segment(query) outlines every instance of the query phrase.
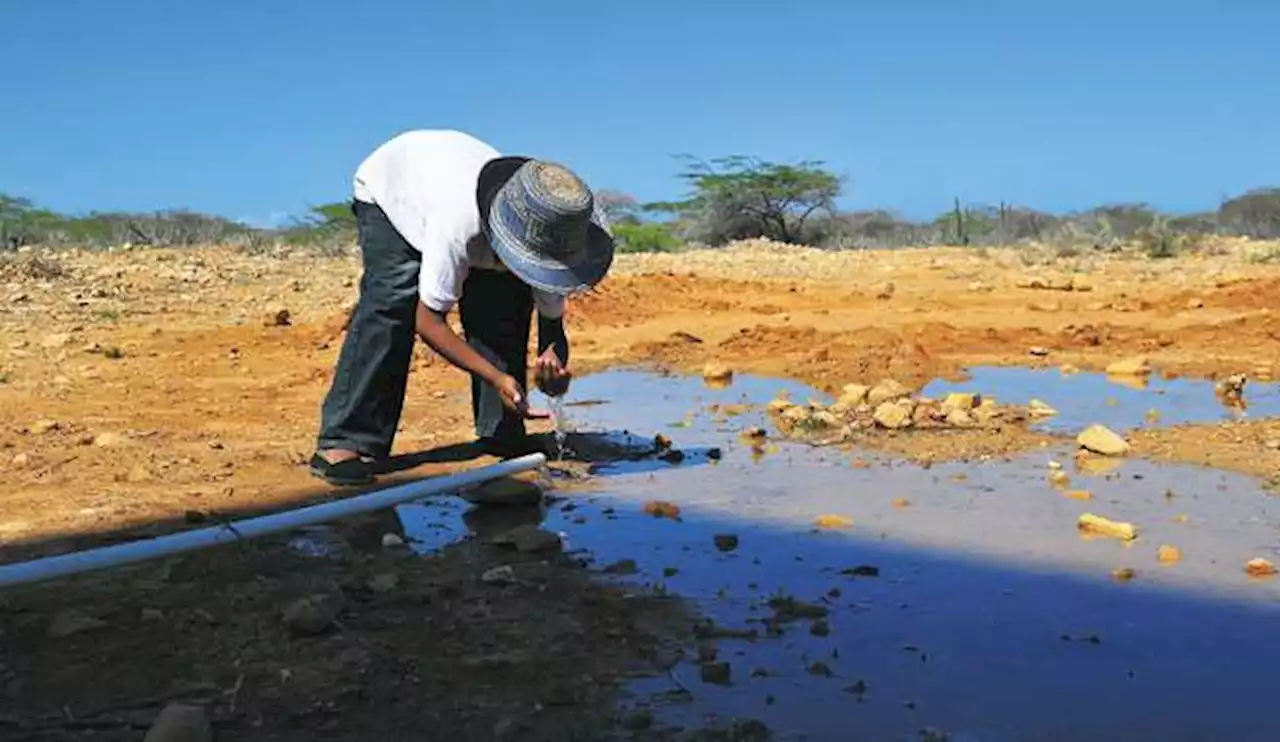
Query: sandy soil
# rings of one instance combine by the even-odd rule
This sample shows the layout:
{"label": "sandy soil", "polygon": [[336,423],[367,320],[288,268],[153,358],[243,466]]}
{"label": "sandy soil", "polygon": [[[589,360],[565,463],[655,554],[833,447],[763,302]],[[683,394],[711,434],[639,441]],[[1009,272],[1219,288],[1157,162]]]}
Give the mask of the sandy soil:
{"label": "sandy soil", "polygon": [[[150,533],[334,496],[306,469],[318,415],[360,274],[354,256],[322,257],[298,251],[255,256],[217,248],[19,255],[0,262],[0,380],[0,544],[5,562],[126,533]],[[941,249],[830,253],[764,244],[673,255],[619,256],[614,273],[598,291],[570,305],[575,368],[580,373],[636,362],[694,371],[713,360],[739,371],[793,377],[825,390],[892,377],[917,388],[936,376],[955,376],[966,364],[1071,364],[1088,371],[1130,354],[1146,354],[1161,373],[1206,376],[1245,373],[1256,379],[1280,378],[1280,320],[1270,308],[1280,291],[1280,267],[1248,259],[1259,246],[1225,241],[1212,254],[1169,260],[1110,254],[1062,255],[1047,249]],[[397,445],[400,466],[414,476],[487,463],[462,447],[471,437],[466,377],[420,347]],[[1136,455],[1208,464],[1265,476],[1280,473],[1280,421],[1261,421],[1146,431],[1132,436]],[[1002,453],[1041,443],[1041,438],[1011,430],[1008,435],[897,435],[859,443],[929,460]],[[215,578],[220,590],[240,591],[243,580]],[[47,619],[38,601],[22,608]]]}

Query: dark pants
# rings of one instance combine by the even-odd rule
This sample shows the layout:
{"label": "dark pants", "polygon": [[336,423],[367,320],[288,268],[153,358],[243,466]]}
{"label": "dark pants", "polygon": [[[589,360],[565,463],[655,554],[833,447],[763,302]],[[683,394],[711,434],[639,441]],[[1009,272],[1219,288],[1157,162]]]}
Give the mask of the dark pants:
{"label": "dark pants", "polygon": [[[318,449],[346,449],[377,458],[388,457],[402,412],[414,343],[421,255],[405,241],[378,206],[357,201],[352,207],[357,219],[363,266],[360,297],[345,338],[333,381],[323,404],[317,445]],[[533,302],[531,288],[507,271],[470,270],[458,305],[467,343],[498,368],[526,385],[528,341]],[[518,443],[525,433],[523,418],[506,410],[497,389],[473,376],[471,390],[475,430],[478,438]]]}

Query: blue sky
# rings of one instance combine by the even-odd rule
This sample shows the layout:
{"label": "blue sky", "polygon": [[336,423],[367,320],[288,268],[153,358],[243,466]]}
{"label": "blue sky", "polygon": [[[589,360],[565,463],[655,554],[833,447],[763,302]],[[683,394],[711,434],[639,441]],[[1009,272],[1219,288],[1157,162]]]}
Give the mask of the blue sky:
{"label": "blue sky", "polygon": [[351,172],[368,150],[405,128],[449,127],[470,131],[506,152],[543,156],[571,164],[596,188],[619,188],[647,201],[681,194],[674,154],[751,154],[774,160],[821,159],[848,178],[845,207],[885,206],[919,218],[946,209],[955,195],[969,202],[1009,201],[1058,211],[1117,201],[1145,201],[1173,210],[1213,208],[1223,197],[1280,181],[1280,4],[1267,0],[885,1],[677,1],[351,0],[0,0],[0,63],[7,72],[0,96],[0,189],[64,211],[186,207],[259,222],[349,196]]}

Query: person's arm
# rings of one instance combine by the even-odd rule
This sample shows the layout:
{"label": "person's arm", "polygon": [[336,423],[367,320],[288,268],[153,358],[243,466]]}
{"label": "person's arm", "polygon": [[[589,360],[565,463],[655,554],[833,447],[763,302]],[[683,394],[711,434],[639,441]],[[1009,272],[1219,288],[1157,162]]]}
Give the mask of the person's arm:
{"label": "person's arm", "polygon": [[549,417],[550,413],[540,410],[530,409],[521,382],[497,368],[455,333],[446,320],[446,315],[432,310],[419,300],[416,316],[415,328],[419,336],[434,350],[456,367],[475,375],[496,388],[501,395],[505,405],[529,419]]}
{"label": "person's arm", "polygon": [[565,303],[563,298],[540,295],[534,298],[538,311],[538,352],[535,364],[535,376],[539,389],[550,397],[559,397],[567,393],[572,374],[569,368],[569,345],[563,319]]}
{"label": "person's arm", "polygon": [[567,367],[569,363],[569,344],[562,316],[550,319],[538,314],[538,355],[542,355],[549,349],[553,349],[563,365]]}
{"label": "person's arm", "polygon": [[419,336],[434,350],[452,364],[462,370],[475,375],[491,385],[497,386],[504,374],[455,333],[446,320],[446,315],[429,309],[425,304],[418,301],[415,328]]}

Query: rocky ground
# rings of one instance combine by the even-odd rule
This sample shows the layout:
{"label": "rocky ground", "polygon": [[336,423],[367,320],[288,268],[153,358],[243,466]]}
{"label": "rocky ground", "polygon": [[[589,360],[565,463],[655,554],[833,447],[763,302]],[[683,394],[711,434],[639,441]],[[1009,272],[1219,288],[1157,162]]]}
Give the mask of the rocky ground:
{"label": "rocky ground", "polygon": [[[610,589],[557,550],[521,554],[480,539],[425,563],[381,542],[395,524],[376,520],[342,525],[345,558],[315,560],[270,543],[0,596],[1,739],[136,738],[169,700],[196,699],[215,725],[238,739],[363,739],[413,728],[451,731],[456,739],[567,739],[627,722],[611,718],[607,701],[617,680],[641,669],[660,671],[668,637],[682,638],[681,620],[671,600]],[[808,433],[928,461],[983,456],[1039,446],[1044,438],[1024,425],[1037,411],[919,399],[919,386],[973,364],[1016,364],[1098,370],[1141,355],[1151,373],[1265,380],[1280,377],[1280,321],[1271,308],[1280,286],[1275,246],[1225,241],[1208,253],[1160,261],[1136,254],[1064,253],[1045,248],[942,249],[830,253],[762,243],[680,254],[620,256],[608,282],[570,307],[577,372],[642,362],[698,373],[713,363],[728,371],[791,376],[847,400],[838,409],[775,410]],[[360,276],[357,258],[284,251],[261,255],[213,249],[21,253],[0,259],[0,472],[0,543],[4,562],[332,497],[306,470],[318,414]],[[420,348],[397,444],[396,477],[417,476],[486,463],[467,448],[470,421],[466,377]],[[1140,431],[1129,436],[1126,453],[1274,476],[1280,472],[1280,421],[1254,420]],[[282,616],[295,601],[319,595],[333,615],[315,632],[297,632]],[[486,583],[483,574],[511,565],[515,580]],[[868,395],[888,379],[900,386],[873,404]]]}

